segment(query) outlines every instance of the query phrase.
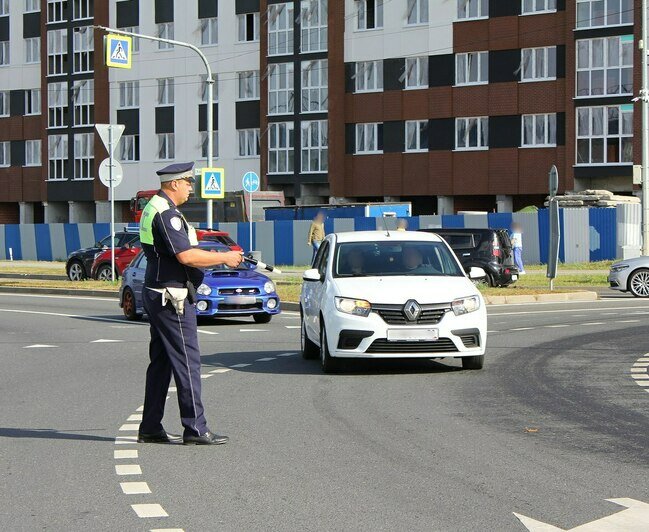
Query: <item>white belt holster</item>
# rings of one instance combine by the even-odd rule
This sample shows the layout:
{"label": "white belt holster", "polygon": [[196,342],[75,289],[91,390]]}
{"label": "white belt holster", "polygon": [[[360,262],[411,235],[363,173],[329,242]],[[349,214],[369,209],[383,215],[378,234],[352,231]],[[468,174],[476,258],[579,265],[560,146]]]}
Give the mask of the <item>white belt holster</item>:
{"label": "white belt holster", "polygon": [[167,300],[171,302],[178,315],[184,315],[184,310],[185,300],[188,294],[188,289],[184,288],[166,287],[163,292],[162,297],[163,306],[166,306]]}

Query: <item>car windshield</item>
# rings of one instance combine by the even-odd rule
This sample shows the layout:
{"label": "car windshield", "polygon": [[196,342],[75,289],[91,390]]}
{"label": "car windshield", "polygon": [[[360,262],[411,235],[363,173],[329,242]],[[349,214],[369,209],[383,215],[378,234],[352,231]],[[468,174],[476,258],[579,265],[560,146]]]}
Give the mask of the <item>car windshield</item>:
{"label": "car windshield", "polygon": [[405,275],[440,276],[460,276],[464,275],[457,262],[444,243],[428,241],[388,241],[384,242],[360,242],[342,243],[338,245],[333,267],[334,277],[386,276]]}
{"label": "car windshield", "polygon": [[[226,271],[247,270],[251,269],[249,263],[243,262],[236,268],[231,268],[223,264],[218,265],[204,269],[207,271]],[[207,245],[201,245],[200,248],[207,251],[224,252],[229,250],[223,249],[223,245],[217,245],[213,246]]]}

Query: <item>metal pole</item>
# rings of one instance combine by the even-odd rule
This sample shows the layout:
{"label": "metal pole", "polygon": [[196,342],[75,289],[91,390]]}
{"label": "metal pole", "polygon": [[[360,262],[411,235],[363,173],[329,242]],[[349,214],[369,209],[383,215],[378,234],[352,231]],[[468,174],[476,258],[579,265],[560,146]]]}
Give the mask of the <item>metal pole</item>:
{"label": "metal pole", "polygon": [[114,201],[113,166],[113,152],[112,131],[112,127],[109,126],[108,130],[109,140],[109,190],[111,214],[110,222],[111,242],[111,280],[115,282],[115,237],[114,214]]}
{"label": "metal pole", "polygon": [[642,46],[641,53],[642,83],[641,99],[642,101],[642,255],[649,255],[649,167],[649,76],[647,70],[648,23],[647,7],[647,0],[642,0]]}
{"label": "metal pole", "polygon": [[[177,46],[188,48],[197,53],[205,65],[207,74],[208,92],[207,126],[208,142],[208,166],[211,167],[213,162],[213,111],[212,107],[213,91],[213,82],[212,70],[206,57],[197,46],[185,42],[168,39],[121,30],[100,25],[94,25],[91,27],[120,35],[124,35],[160,42],[165,42]],[[212,200],[208,200],[207,205],[207,224],[210,229],[212,225]]]}
{"label": "metal pole", "polygon": [[249,192],[249,222],[250,244],[250,251],[254,250],[253,243],[253,230],[252,209],[252,192]]}

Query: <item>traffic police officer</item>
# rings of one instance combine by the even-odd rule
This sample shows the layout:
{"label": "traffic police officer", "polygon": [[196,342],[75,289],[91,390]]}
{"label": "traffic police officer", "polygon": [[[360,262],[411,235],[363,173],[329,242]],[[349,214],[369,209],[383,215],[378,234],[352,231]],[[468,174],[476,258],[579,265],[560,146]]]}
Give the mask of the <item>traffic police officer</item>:
{"label": "traffic police officer", "polygon": [[235,268],[242,262],[242,255],[237,252],[216,253],[198,249],[195,231],[176,207],[186,202],[192,192],[193,178],[193,163],[180,163],[171,165],[157,172],[161,182],[161,188],[144,209],[140,224],[140,239],[147,261],[143,299],[144,307],[149,317],[151,338],[149,349],[150,363],[147,370],[143,417],[139,428],[138,441],[142,443],[169,443],[181,437],[166,433],[162,425],[165,403],[172,372],[176,383],[181,419],[184,428],[183,439],[184,444],[224,444],[229,438],[214,434],[209,430],[201,400],[200,355],[197,334],[196,310],[194,304],[195,289],[202,283],[203,275],[201,268],[222,264]]}

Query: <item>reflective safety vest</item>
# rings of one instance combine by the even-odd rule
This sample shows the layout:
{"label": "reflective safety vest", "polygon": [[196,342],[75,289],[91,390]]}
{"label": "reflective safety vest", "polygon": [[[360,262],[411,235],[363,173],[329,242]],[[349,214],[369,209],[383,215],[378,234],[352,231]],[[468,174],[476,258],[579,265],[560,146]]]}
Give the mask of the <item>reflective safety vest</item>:
{"label": "reflective safety vest", "polygon": [[[170,209],[168,201],[158,195],[154,195],[149,201],[143,211],[140,222],[140,243],[145,244],[154,245],[154,237],[152,229],[152,225],[156,214],[161,214]],[[199,245],[195,229],[188,223],[182,214],[178,212],[187,230],[190,243],[193,246]]]}

